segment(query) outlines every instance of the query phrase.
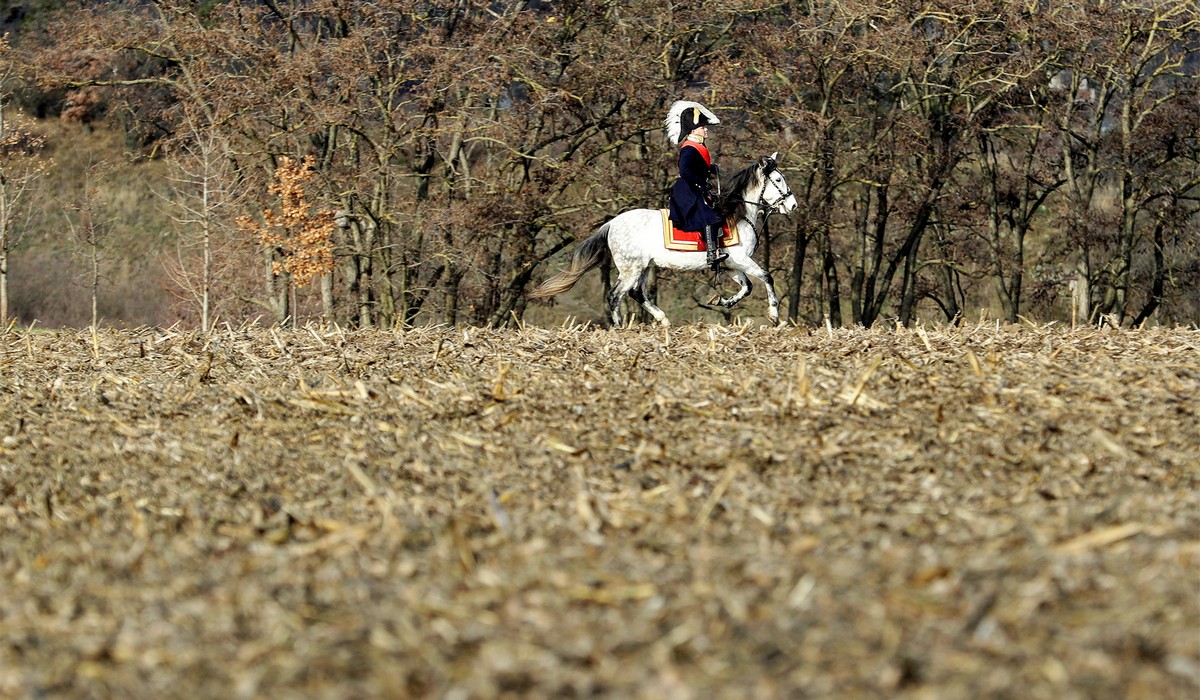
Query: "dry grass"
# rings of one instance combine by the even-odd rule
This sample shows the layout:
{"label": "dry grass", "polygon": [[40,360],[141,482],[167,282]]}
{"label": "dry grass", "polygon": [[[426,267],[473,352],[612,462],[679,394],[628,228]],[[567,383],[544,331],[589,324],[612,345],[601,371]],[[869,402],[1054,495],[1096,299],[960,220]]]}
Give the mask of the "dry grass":
{"label": "dry grass", "polygon": [[971,327],[960,329],[811,331],[697,326],[670,329],[501,331],[432,329],[400,334],[251,330],[200,336],[154,330],[4,335],[0,369],[0,697],[642,697],[1185,698],[1200,691],[1200,435],[1200,332]]}

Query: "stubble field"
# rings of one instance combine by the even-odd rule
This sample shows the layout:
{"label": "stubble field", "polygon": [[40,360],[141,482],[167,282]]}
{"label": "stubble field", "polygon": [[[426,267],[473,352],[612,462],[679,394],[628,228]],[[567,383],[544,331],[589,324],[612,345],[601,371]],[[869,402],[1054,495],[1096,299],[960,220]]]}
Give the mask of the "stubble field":
{"label": "stubble field", "polygon": [[198,334],[158,329],[4,334],[0,350],[0,698],[141,698],[620,697],[1195,698],[1200,690],[1200,331],[968,326],[961,328],[822,330],[708,326],[606,330],[585,327],[499,331],[433,328],[404,333],[247,329]]}

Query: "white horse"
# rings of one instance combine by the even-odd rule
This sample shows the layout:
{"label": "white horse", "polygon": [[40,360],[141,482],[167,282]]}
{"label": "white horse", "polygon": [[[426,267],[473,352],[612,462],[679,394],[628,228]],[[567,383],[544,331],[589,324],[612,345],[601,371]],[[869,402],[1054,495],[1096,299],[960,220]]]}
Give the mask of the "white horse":
{"label": "white horse", "polygon": [[[663,215],[658,209],[636,209],[621,213],[603,225],[576,248],[568,269],[549,279],[531,293],[531,298],[550,298],[568,290],[587,272],[601,264],[610,255],[620,277],[608,297],[613,326],[622,326],[621,304],[626,294],[642,305],[660,324],[670,325],[666,315],[643,294],[646,271],[651,263],[663,268],[687,270],[702,270],[707,267],[705,251],[671,251],[665,245]],[[722,249],[730,256],[723,262],[741,288],[731,296],[718,299],[717,304],[728,308],[745,298],[751,290],[750,276],[760,281],[766,286],[770,322],[779,323],[778,299],[771,275],[760,267],[751,257],[758,243],[759,221],[774,212],[789,213],[797,207],[796,199],[776,165],[777,152],[765,157],[733,176],[728,192],[718,204],[717,211],[726,221],[735,221],[740,242]]]}

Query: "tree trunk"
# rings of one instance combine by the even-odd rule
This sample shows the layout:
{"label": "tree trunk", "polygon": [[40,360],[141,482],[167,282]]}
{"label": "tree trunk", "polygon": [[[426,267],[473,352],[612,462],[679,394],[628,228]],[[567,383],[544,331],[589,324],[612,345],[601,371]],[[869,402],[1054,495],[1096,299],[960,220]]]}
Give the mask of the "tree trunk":
{"label": "tree trunk", "polygon": [[1072,326],[1091,323],[1091,295],[1090,270],[1087,260],[1088,254],[1085,248],[1075,266],[1075,279],[1070,283],[1072,294]]}
{"label": "tree trunk", "polygon": [[90,248],[91,258],[91,325],[93,329],[98,328],[98,293],[100,281],[99,262],[99,243],[95,237],[95,232],[93,231]]}
{"label": "tree trunk", "polygon": [[213,268],[211,244],[210,193],[210,184],[207,171],[205,171],[202,188],[202,207],[201,211],[202,223],[202,257],[201,304],[201,330],[205,333],[211,330],[210,307],[210,292],[212,281]]}
{"label": "tree trunk", "polygon": [[915,295],[916,279],[919,269],[917,254],[919,247],[919,241],[922,234],[918,232],[916,241],[909,248],[905,257],[902,278],[902,284],[901,305],[899,315],[899,322],[906,327],[910,326],[915,304]]}
{"label": "tree trunk", "polygon": [[1132,272],[1132,264],[1135,236],[1137,207],[1132,179],[1127,170],[1121,182],[1121,199],[1122,212],[1120,236],[1118,247],[1117,271],[1114,281],[1115,302],[1112,311],[1117,315],[1119,323],[1123,323],[1127,314]]}
{"label": "tree trunk", "polygon": [[[9,226],[10,214],[10,199],[8,189],[7,175],[0,172],[0,325],[7,328],[9,322],[8,275],[10,236]],[[3,104],[0,102],[0,143],[6,137],[4,119]]]}
{"label": "tree trunk", "polygon": [[459,300],[459,282],[461,276],[454,265],[450,263],[449,270],[444,287],[443,302],[443,323],[448,326],[452,327],[457,325],[457,320]]}
{"label": "tree trunk", "polygon": [[1163,225],[1160,220],[1155,227],[1153,237],[1154,250],[1153,254],[1154,268],[1151,295],[1147,302],[1131,323],[1131,327],[1137,327],[1149,319],[1158,308],[1162,301],[1164,295],[1166,274],[1165,266]]}
{"label": "tree trunk", "polygon": [[806,251],[810,238],[806,231],[798,229],[793,261],[791,287],[791,292],[788,302],[788,321],[793,324],[798,323],[799,307],[802,285],[803,268],[805,263]]}
{"label": "tree trunk", "polygon": [[273,323],[277,325],[283,325],[289,316],[289,285],[286,275],[277,275],[273,268],[275,251],[271,248],[263,248],[264,282],[268,308],[273,316]]}
{"label": "tree trunk", "polygon": [[1013,269],[1008,287],[1008,313],[1006,319],[1007,323],[1018,323],[1021,307],[1021,300],[1023,284],[1024,248],[1025,239],[1028,229],[1028,224],[1026,220],[1020,227],[1013,232],[1016,247],[1014,257]]}
{"label": "tree trunk", "polygon": [[487,325],[496,329],[507,325],[510,319],[510,313],[517,307],[518,303],[524,296],[526,287],[532,278],[534,271],[540,263],[546,260],[567,246],[571,242],[568,238],[557,242],[544,252],[527,262],[512,278],[504,289],[501,301],[489,319]]}
{"label": "tree trunk", "polygon": [[[867,254],[863,252],[863,288],[861,293],[862,305],[861,317],[858,319],[861,324],[868,327],[873,324],[885,299],[890,280],[881,284],[879,278],[880,272],[883,268],[884,250],[884,243],[886,239],[886,229],[890,213],[888,197],[889,189],[886,183],[881,186],[872,186],[868,192],[867,203],[868,209],[864,211],[864,224],[869,215],[870,193],[874,192],[877,203],[877,209],[871,238],[870,267],[866,267],[865,262]],[[879,286],[883,287],[877,292]]]}
{"label": "tree trunk", "polygon": [[[9,305],[8,282],[10,235],[9,226],[9,208],[7,188],[4,179],[0,175],[0,326],[6,328],[9,324]],[[0,138],[2,138],[2,130],[0,130]]]}
{"label": "tree trunk", "polygon": [[334,272],[330,271],[321,276],[320,281],[322,304],[322,321],[327,324],[334,322],[334,308],[335,304],[334,295]]}
{"label": "tree trunk", "polygon": [[369,328],[372,324],[372,300],[373,254],[376,226],[373,221],[368,221],[365,226],[359,226],[356,244],[357,271],[358,275],[357,284],[358,296],[356,300],[358,312],[358,324],[360,328]]}
{"label": "tree trunk", "polygon": [[825,283],[827,290],[828,312],[829,322],[836,327],[841,327],[843,323],[841,311],[840,285],[833,253],[831,239],[828,230],[823,234],[823,270]]}

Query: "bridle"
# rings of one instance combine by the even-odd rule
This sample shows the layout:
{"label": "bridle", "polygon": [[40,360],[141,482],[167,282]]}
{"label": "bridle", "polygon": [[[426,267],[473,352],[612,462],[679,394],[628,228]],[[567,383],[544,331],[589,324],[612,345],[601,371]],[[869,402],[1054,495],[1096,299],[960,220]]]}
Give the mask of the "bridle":
{"label": "bridle", "polygon": [[759,206],[767,205],[767,214],[780,212],[782,203],[794,195],[793,191],[785,183],[786,191],[780,188],[777,182],[770,178],[770,174],[778,170],[777,165],[774,159],[767,157],[763,167],[762,173],[766,183],[774,187],[775,190],[780,193],[779,198],[772,202],[766,201],[766,192],[767,188],[765,184],[759,197]]}
{"label": "bridle", "polygon": [[[754,204],[761,213],[766,217],[773,213],[781,212],[781,205],[790,197],[794,196],[793,191],[785,183],[786,191],[780,187],[769,175],[777,170],[777,164],[773,158],[766,157],[762,169],[762,174],[765,182],[756,203],[744,199],[739,201],[746,204]],[[773,201],[767,201],[767,185],[773,186],[780,196]],[[757,228],[756,222],[742,215],[741,219],[747,222],[753,227]]]}

